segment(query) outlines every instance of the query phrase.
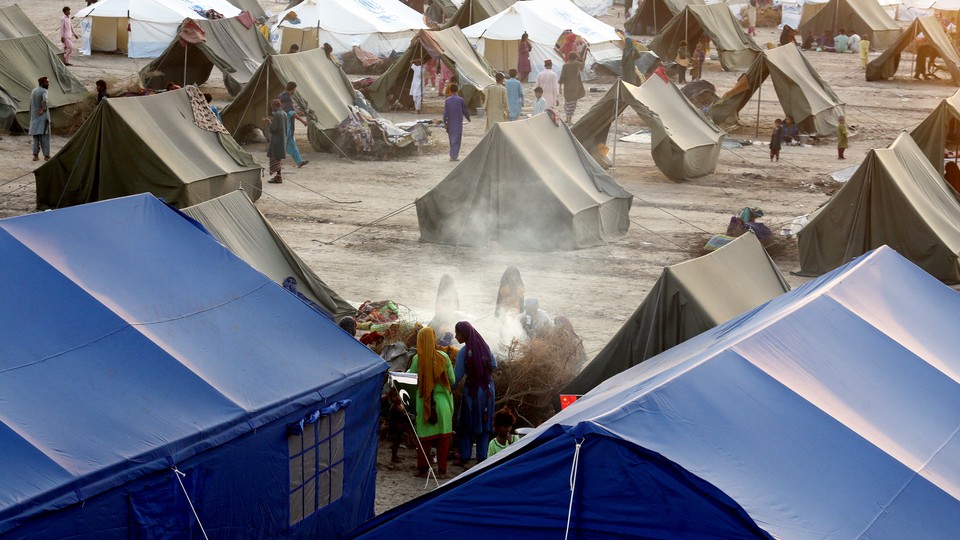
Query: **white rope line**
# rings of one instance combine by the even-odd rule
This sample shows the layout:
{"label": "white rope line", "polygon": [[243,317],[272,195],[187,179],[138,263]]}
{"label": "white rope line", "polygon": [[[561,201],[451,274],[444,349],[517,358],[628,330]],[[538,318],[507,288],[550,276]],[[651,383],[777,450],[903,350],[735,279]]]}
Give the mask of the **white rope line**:
{"label": "white rope line", "polygon": [[570,490],[570,496],[568,508],[568,512],[564,540],[568,540],[569,536],[571,520],[572,520],[572,510],[574,499],[578,467],[579,454],[584,440],[576,441],[576,444],[569,480]]}
{"label": "white rope line", "polygon": [[191,510],[197,521],[199,527],[203,535],[205,540],[210,540],[203,526],[192,502],[182,481],[182,477],[186,477],[186,474],[179,471],[175,465],[171,467],[180,485],[187,500]]}

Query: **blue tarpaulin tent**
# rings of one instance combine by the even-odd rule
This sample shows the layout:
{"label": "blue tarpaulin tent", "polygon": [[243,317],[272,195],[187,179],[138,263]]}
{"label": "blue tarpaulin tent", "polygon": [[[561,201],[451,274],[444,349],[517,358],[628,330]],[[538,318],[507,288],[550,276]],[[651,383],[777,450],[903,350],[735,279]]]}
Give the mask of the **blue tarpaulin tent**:
{"label": "blue tarpaulin tent", "polygon": [[0,291],[3,326],[0,352],[0,534],[8,538],[202,538],[201,526],[211,538],[337,538],[373,515],[378,399],[386,363],[320,314],[236,257],[191,221],[150,195],[140,195],[0,221]]}
{"label": "blue tarpaulin tent", "polygon": [[[606,381],[515,445],[439,489],[379,517],[357,531],[362,538],[413,537],[428,530],[464,539],[493,537],[501,530],[513,538],[562,537],[569,518],[571,538],[733,538],[759,535],[753,523],[783,539],[960,538],[960,356],[960,296],[886,246],[881,247],[824,276],[675,347]],[[568,480],[575,465],[572,504]]]}

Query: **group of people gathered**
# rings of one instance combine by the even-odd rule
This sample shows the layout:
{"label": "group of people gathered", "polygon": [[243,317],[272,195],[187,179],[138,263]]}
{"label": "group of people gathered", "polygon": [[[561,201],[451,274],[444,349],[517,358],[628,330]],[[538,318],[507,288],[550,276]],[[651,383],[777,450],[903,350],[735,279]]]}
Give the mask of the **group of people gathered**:
{"label": "group of people gathered", "polygon": [[[770,153],[770,162],[779,161],[780,151],[784,144],[795,145],[800,145],[800,135],[799,128],[792,115],[788,115],[782,120],[776,118],[769,145]],[[838,117],[837,140],[838,159],[845,159],[844,153],[848,145],[848,130],[846,125],[844,116]]]}
{"label": "group of people gathered", "polygon": [[[476,329],[469,322],[461,321],[455,325],[456,340],[463,346],[458,350],[438,342],[434,330],[429,326],[421,329],[417,335],[417,350],[408,372],[417,374],[418,384],[415,402],[416,421],[415,428],[419,441],[415,476],[426,477],[431,466],[430,448],[436,451],[437,477],[442,480],[447,477],[449,452],[455,430],[458,437],[458,459],[456,465],[466,467],[475,455],[476,463],[481,462],[516,441],[516,435],[511,434],[514,421],[513,415],[507,411],[495,411],[495,390],[493,376],[497,363],[492,350]],[[454,388],[463,384],[459,406],[454,405]],[[398,454],[399,438],[395,438],[392,461],[401,462]],[[491,438],[496,428],[496,438]]]}

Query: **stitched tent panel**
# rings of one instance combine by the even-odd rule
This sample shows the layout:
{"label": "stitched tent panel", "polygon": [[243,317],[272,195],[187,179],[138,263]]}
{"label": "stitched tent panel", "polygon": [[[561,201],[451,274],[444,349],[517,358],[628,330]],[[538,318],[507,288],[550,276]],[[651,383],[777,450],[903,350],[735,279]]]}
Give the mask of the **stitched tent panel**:
{"label": "stitched tent panel", "polygon": [[242,149],[229,134],[203,130],[196,124],[187,88],[148,96],[105,99],[62,149],[35,171],[38,209],[57,208],[141,193],[151,193],[178,207],[190,206],[243,187],[251,197],[259,198],[261,186],[261,167],[253,157]]}
{"label": "stitched tent panel", "polygon": [[495,83],[494,75],[495,71],[484,58],[478,55],[458,26],[442,30],[421,30],[412,38],[410,46],[396,62],[369,87],[371,102],[378,111],[385,111],[402,96],[408,95],[412,80],[410,66],[413,59],[433,57],[444,63],[459,78],[461,96],[473,108],[481,104],[480,91],[487,86]]}
{"label": "stitched tent panel", "polygon": [[936,50],[938,55],[943,61],[955,85],[960,86],[960,58],[952,40],[934,16],[916,18],[883,53],[868,64],[866,70],[866,81],[887,80],[895,75],[899,67],[901,53],[909,47],[913,47],[920,32],[924,35],[926,42]]}
{"label": "stitched tent panel", "polygon": [[435,187],[415,201],[422,241],[452,245],[485,246],[493,242],[510,249],[529,249],[541,251],[571,250],[600,245],[625,234],[628,228],[632,195],[627,192],[593,160],[564,124],[558,126],[544,113],[525,120],[497,123],[463,161]]}
{"label": "stitched tent panel", "polygon": [[848,261],[882,245],[887,245],[938,279],[947,283],[960,283],[960,206],[956,194],[931,164],[909,134],[903,132],[888,149],[872,149],[856,172],[827,203],[810,216],[810,221],[799,233],[798,242],[802,275],[819,275],[834,269]]}
{"label": "stitched tent panel", "polygon": [[[174,38],[164,52],[140,71],[141,82],[148,88],[163,89],[170,81],[181,86],[206,83],[214,67],[222,70],[225,87],[235,97],[249,81],[266,56],[276,53],[254,24],[247,28],[237,17],[211,20],[185,20],[178,31],[178,36]],[[193,35],[201,36],[199,40],[193,39],[189,42],[181,38],[185,33],[185,28]]]}
{"label": "stitched tent panel", "polygon": [[839,29],[854,29],[861,34],[868,32],[871,50],[880,51],[891,45],[901,33],[900,27],[884,10],[876,0],[831,0],[812,17],[799,26],[798,31],[800,35],[804,35],[811,30],[815,36],[822,36],[826,30],[830,30],[835,36]]}
{"label": "stitched tent panel", "polygon": [[600,144],[607,144],[608,135],[615,118],[628,107],[632,107],[652,131],[651,151],[655,164],[667,177],[676,180],[700,177],[712,173],[715,169],[724,133],[701,111],[692,105],[675,85],[656,76],[652,76],[639,87],[622,82],[616,84],[573,126],[572,131],[582,145],[592,151]]}
{"label": "stitched tent panel", "polygon": [[687,41],[688,47],[697,43],[703,33],[708,35],[718,52],[722,69],[726,71],[747,70],[761,50],[750,36],[746,34],[725,3],[706,5],[688,5],[680,12],[675,15],[650,43],[647,47],[663,59],[675,59],[681,41]]}

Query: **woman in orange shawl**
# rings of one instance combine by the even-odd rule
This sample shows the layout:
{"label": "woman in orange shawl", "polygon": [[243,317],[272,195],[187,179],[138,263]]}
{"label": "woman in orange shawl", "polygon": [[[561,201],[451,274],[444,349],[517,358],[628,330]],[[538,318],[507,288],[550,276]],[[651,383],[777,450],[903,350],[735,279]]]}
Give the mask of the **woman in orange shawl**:
{"label": "woman in orange shawl", "polygon": [[450,382],[455,380],[454,370],[449,357],[446,353],[437,350],[435,332],[431,327],[425,327],[417,333],[417,355],[413,356],[412,364],[408,372],[418,374],[418,391],[416,397],[416,431],[423,450],[418,452],[416,476],[425,477],[429,468],[428,456],[423,453],[433,446],[437,453],[438,478],[442,479],[447,477],[447,459],[453,431],[453,399]]}

